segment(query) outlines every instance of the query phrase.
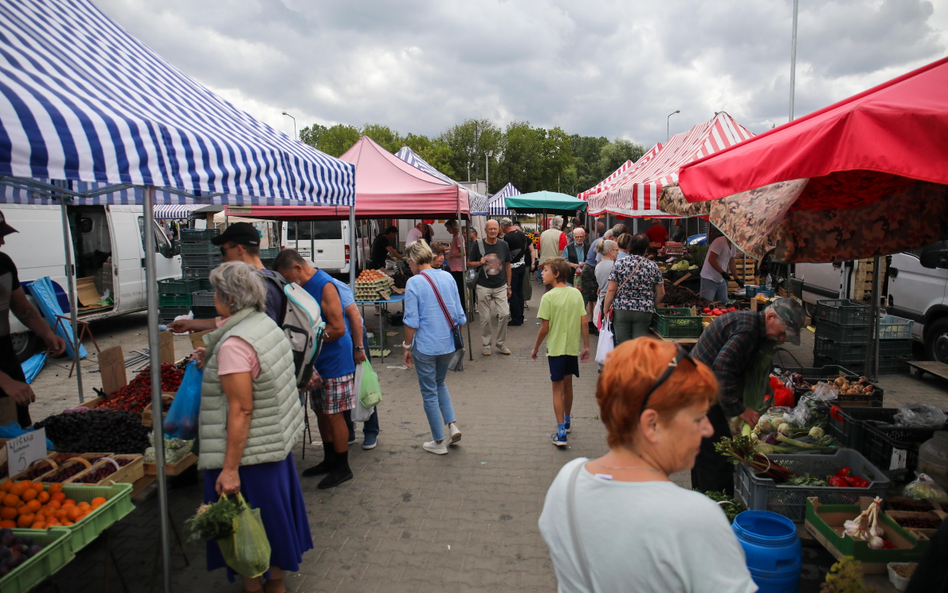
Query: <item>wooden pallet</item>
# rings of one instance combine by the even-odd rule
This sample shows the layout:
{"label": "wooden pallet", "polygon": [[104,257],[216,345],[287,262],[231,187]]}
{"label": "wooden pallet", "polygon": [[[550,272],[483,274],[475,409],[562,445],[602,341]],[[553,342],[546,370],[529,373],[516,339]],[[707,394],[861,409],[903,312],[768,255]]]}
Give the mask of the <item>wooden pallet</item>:
{"label": "wooden pallet", "polygon": [[[739,252],[734,259],[736,269],[739,277],[743,280],[745,284],[756,284],[756,278],[755,274],[757,263],[756,259]],[[730,291],[736,290],[739,287],[733,278],[728,285]]]}
{"label": "wooden pallet", "polygon": [[[872,293],[872,286],[875,275],[874,264],[874,257],[858,260],[854,277],[852,296],[853,300],[860,301],[869,301]],[[881,278],[884,278],[886,273],[886,258],[880,258],[880,270]]]}

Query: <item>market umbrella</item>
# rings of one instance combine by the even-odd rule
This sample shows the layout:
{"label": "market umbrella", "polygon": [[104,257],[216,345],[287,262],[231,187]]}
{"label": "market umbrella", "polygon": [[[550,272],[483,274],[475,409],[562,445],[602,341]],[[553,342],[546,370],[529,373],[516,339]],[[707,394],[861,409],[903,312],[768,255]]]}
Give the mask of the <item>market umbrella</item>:
{"label": "market umbrella", "polygon": [[505,198],[505,207],[509,210],[519,213],[553,213],[569,215],[586,210],[587,204],[586,202],[571,195],[556,192],[540,191]]}
{"label": "market umbrella", "polygon": [[679,173],[679,188],[668,188],[665,204],[682,199],[692,202],[712,201],[709,210],[711,221],[746,252],[758,258],[773,249],[775,259],[786,262],[827,262],[876,256],[908,250],[929,244],[948,232],[948,101],[948,57],[683,167]]}

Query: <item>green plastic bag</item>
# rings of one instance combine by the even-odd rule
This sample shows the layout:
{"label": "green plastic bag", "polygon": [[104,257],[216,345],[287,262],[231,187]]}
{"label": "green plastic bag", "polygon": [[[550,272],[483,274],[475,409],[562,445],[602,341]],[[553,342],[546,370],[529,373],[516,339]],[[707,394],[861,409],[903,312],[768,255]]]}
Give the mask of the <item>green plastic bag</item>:
{"label": "green plastic bag", "polygon": [[259,577],[269,569],[271,554],[271,548],[260,515],[260,509],[251,509],[244,499],[242,494],[238,493],[237,497],[242,506],[240,514],[233,520],[234,532],[228,537],[216,540],[227,565],[241,576],[249,578]]}
{"label": "green plastic bag", "polygon": [[382,395],[377,374],[373,369],[368,359],[362,362],[363,369],[362,386],[360,396],[361,404],[367,408],[372,408],[378,405],[382,400]]}

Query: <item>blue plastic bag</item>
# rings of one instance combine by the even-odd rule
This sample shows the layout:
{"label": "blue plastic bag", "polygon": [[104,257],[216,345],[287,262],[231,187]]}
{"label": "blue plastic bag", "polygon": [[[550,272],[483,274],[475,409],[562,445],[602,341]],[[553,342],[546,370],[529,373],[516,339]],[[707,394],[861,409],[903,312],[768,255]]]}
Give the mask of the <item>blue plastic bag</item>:
{"label": "blue plastic bag", "polygon": [[[0,426],[0,438],[5,439],[12,439],[32,431],[35,430],[31,427],[28,429],[22,429],[16,421],[11,421],[10,423],[4,426]],[[51,451],[55,450],[54,444],[47,437],[46,441],[47,449]]]}
{"label": "blue plastic bag", "polygon": [[176,438],[187,440],[195,438],[198,430],[198,419],[201,401],[201,389],[203,378],[203,369],[198,368],[196,362],[192,361],[188,365],[170,409],[163,424],[164,438]]}

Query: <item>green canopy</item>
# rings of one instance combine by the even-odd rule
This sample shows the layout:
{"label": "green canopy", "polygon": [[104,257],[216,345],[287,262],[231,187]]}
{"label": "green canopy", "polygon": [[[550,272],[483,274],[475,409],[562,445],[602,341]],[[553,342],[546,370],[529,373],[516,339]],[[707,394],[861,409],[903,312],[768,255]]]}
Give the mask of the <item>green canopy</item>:
{"label": "green canopy", "polygon": [[564,214],[569,215],[577,212],[586,210],[587,202],[571,195],[547,191],[540,191],[505,198],[505,207],[509,210],[519,213],[539,213]]}

